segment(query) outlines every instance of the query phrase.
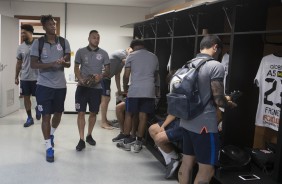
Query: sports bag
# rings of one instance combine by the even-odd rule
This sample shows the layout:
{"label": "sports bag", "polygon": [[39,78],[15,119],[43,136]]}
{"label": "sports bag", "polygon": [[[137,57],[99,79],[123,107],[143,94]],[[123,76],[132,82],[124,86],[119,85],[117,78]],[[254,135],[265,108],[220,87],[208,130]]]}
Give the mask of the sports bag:
{"label": "sports bag", "polygon": [[201,66],[209,60],[211,60],[210,58],[206,58],[201,60],[196,67],[192,62],[193,60],[188,61],[182,68],[178,69],[171,79],[170,84],[170,93],[167,94],[168,113],[182,119],[190,120],[196,117],[202,113],[209,100],[204,104],[201,99],[198,87],[198,81],[197,83],[198,76],[198,72]]}

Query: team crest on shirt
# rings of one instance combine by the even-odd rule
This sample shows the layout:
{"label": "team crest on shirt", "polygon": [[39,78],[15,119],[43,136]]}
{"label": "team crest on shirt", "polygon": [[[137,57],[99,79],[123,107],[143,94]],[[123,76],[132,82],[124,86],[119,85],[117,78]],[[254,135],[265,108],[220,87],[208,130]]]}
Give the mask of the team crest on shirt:
{"label": "team crest on shirt", "polygon": [[57,50],[59,51],[63,50],[62,46],[60,45],[62,44],[57,44]]}
{"label": "team crest on shirt", "polygon": [[97,54],[96,57],[97,60],[101,60],[102,59],[102,55],[101,54]]}

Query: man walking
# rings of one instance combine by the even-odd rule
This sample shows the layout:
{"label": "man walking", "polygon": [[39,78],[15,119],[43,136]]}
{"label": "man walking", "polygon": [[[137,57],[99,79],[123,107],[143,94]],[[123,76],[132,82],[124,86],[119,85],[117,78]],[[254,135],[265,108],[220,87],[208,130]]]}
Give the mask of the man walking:
{"label": "man walking", "polygon": [[71,64],[70,63],[70,51],[71,53],[69,42],[65,39],[56,35],[56,30],[55,21],[52,15],[41,15],[41,23],[46,33],[44,37],[38,38],[40,39],[34,41],[31,50],[31,67],[39,70],[39,74],[37,83],[36,96],[38,108],[42,115],[42,130],[45,141],[46,149],[46,158],[47,162],[54,162],[54,133],[56,129],[59,125],[61,120],[62,113],[64,110],[64,103],[66,95],[66,81],[64,71],[64,67],[69,68]]}
{"label": "man walking", "polygon": [[[26,24],[25,24],[21,26],[21,34],[23,42],[18,48],[17,51],[17,60],[16,69],[15,84],[17,85],[20,83],[20,93],[23,96],[25,109],[28,117],[26,122],[23,127],[28,127],[34,124],[34,121],[32,116],[31,107],[32,106],[31,101],[30,95],[35,96],[37,78],[38,76],[38,71],[39,70],[30,68],[30,48],[34,40],[32,36],[33,36],[34,29],[32,25]],[[41,116],[40,112],[39,112],[37,107],[35,108],[36,116],[36,120],[40,120]],[[19,74],[20,76],[20,81],[19,83]]]}

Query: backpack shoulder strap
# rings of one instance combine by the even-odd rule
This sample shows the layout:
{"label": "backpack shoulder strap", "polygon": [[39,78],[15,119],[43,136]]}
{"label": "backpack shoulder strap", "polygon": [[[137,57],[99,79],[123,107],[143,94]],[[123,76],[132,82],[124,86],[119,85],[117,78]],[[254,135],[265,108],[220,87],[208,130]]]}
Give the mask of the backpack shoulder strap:
{"label": "backpack shoulder strap", "polygon": [[59,36],[59,41],[61,46],[62,46],[64,53],[65,55],[65,39],[63,37]]}
{"label": "backpack shoulder strap", "polygon": [[44,36],[40,37],[38,40],[39,44],[38,48],[39,56],[39,60],[41,60],[41,55],[44,44]]}
{"label": "backpack shoulder strap", "polygon": [[201,60],[195,68],[197,70],[205,63],[210,60],[214,60],[211,58],[205,58]]}

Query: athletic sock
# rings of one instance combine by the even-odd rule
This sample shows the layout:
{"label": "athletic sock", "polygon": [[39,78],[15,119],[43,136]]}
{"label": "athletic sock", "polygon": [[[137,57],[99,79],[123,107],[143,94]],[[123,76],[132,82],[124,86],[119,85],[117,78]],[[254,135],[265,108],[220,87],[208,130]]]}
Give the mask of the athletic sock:
{"label": "athletic sock", "polygon": [[170,162],[171,160],[171,158],[168,153],[164,152],[159,146],[158,148],[163,156],[164,159],[167,166]]}
{"label": "athletic sock", "polygon": [[168,153],[167,154],[171,157],[169,158],[178,159],[178,157],[179,157],[177,153],[173,150],[172,152]]}
{"label": "athletic sock", "polygon": [[57,128],[53,128],[51,125],[51,128],[50,135],[53,135],[56,129]]}
{"label": "athletic sock", "polygon": [[46,151],[47,150],[50,148],[52,148],[51,141],[52,140],[49,139],[45,140]]}

